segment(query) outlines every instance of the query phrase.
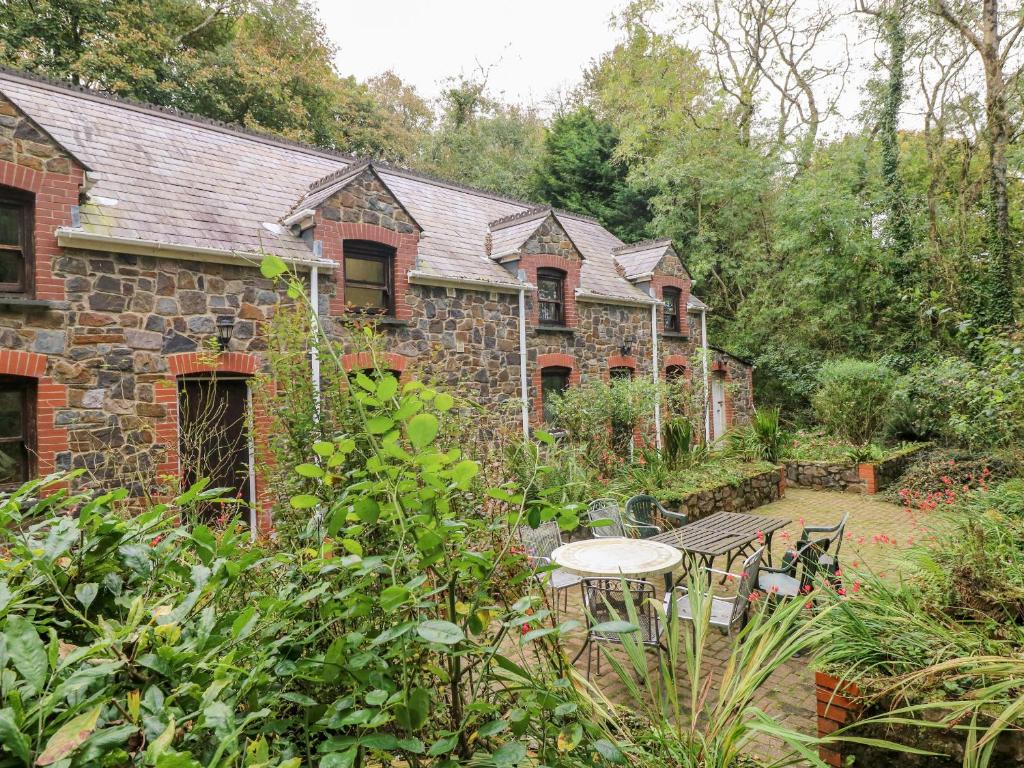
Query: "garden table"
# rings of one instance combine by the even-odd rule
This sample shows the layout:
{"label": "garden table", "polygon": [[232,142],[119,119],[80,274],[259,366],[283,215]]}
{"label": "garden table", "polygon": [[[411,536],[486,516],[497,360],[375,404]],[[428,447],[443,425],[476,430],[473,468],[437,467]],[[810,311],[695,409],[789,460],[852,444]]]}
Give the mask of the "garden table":
{"label": "garden table", "polygon": [[551,557],[554,563],[566,570],[585,577],[640,577],[664,575],[667,591],[672,587],[672,571],[681,564],[683,553],[673,546],[650,539],[639,539],[619,537],[609,537],[581,540],[565,544],[553,550]]}
{"label": "garden table", "polygon": [[728,558],[724,570],[729,571],[735,559],[753,552],[755,542],[763,541],[769,565],[771,564],[771,546],[773,533],[791,523],[790,519],[772,518],[742,513],[720,512],[692,523],[657,534],[647,540],[670,545],[678,549],[685,555],[687,572],[696,566],[710,569],[716,557],[724,556]]}

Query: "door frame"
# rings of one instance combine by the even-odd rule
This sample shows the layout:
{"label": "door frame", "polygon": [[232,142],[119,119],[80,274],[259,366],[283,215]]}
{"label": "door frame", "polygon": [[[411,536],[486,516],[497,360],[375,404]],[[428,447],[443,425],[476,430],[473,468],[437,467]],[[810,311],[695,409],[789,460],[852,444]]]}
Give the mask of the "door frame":
{"label": "door frame", "polygon": [[726,378],[722,372],[714,371],[711,377],[712,436],[714,442],[718,442],[729,429],[726,402]]}

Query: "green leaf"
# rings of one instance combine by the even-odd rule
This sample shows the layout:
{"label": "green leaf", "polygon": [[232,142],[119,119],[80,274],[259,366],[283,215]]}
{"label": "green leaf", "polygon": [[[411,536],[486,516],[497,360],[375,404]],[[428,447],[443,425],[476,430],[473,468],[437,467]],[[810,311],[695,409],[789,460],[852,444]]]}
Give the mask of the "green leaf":
{"label": "green leaf", "polygon": [[639,631],[639,627],[626,621],[618,620],[609,621],[600,623],[593,626],[590,631],[599,634],[619,634],[630,633]]}
{"label": "green leaf", "polygon": [[41,692],[45,685],[48,673],[48,661],[45,646],[33,624],[21,616],[9,616],[4,634],[7,652],[12,663],[37,694]]}
{"label": "green leaf", "polygon": [[458,734],[452,734],[439,739],[429,748],[428,755],[434,757],[449,753],[455,748],[458,742]]}
{"label": "green leaf", "polygon": [[202,764],[187,754],[174,751],[162,753],[155,763],[155,768],[203,768]]}
{"label": "green leaf", "polygon": [[325,755],[320,759],[319,768],[351,768],[354,764],[357,753],[357,747],[353,747],[343,752],[333,752]]}
{"label": "green leaf", "polygon": [[360,497],[353,505],[354,512],[361,522],[368,524],[373,524],[379,519],[380,511],[379,505],[376,500],[370,497]]}
{"label": "green leaf", "polygon": [[345,550],[351,554],[362,557],[363,553],[363,547],[358,541],[349,538],[341,539],[341,543]]}
{"label": "green leaf", "polygon": [[388,375],[382,378],[377,384],[376,389],[376,394],[377,398],[383,401],[392,398],[397,393],[398,385],[397,379],[394,376]]}
{"label": "green leaf", "polygon": [[486,723],[478,729],[477,734],[479,738],[486,738],[497,734],[507,729],[508,727],[508,722],[500,719]]}
{"label": "green leaf", "polygon": [[76,750],[92,733],[95,729],[101,712],[102,706],[97,706],[91,710],[77,716],[66,723],[50,737],[43,751],[35,762],[35,766],[44,766],[52,764],[66,757]]}
{"label": "green leaf", "polygon": [[407,700],[395,708],[396,721],[407,731],[414,732],[423,727],[429,715],[430,701],[429,692],[422,688],[414,688],[409,694]]}
{"label": "green leaf", "polygon": [[98,593],[98,584],[90,582],[76,585],[75,590],[75,596],[85,609],[88,609],[95,599]]}
{"label": "green leaf", "polygon": [[287,265],[281,258],[273,254],[266,254],[260,264],[260,271],[263,276],[270,279],[278,278],[287,272]]}
{"label": "green leaf", "polygon": [[454,645],[465,639],[462,629],[452,622],[441,620],[429,620],[420,624],[417,628],[417,633],[428,642],[446,645]]}
{"label": "green leaf", "polygon": [[380,603],[382,608],[387,612],[391,612],[408,600],[410,593],[408,589],[400,585],[392,585],[383,590],[380,595]]}
{"label": "green leaf", "polygon": [[440,412],[445,412],[451,409],[454,404],[454,399],[450,394],[441,392],[434,398],[434,405]]}
{"label": "green leaf", "polygon": [[326,441],[318,441],[313,443],[313,451],[323,458],[330,457],[335,451],[335,447],[333,443]]}
{"label": "green leaf", "polygon": [[380,689],[375,689],[366,694],[365,699],[366,704],[370,706],[381,706],[388,700],[389,696],[387,691]]}
{"label": "green leaf", "polygon": [[394,426],[394,420],[386,416],[377,416],[367,420],[366,425],[366,429],[368,433],[376,435],[383,434],[391,430]]}
{"label": "green leaf", "polygon": [[620,764],[625,762],[625,756],[614,743],[606,739],[601,739],[594,742],[593,746],[600,756],[606,760],[614,764]]}
{"label": "green leaf", "polygon": [[413,446],[418,449],[422,448],[430,444],[434,439],[438,433],[439,425],[438,419],[433,414],[425,413],[420,413],[413,417],[409,422],[407,426],[407,431],[409,439]]}
{"label": "green leaf", "polygon": [[451,470],[453,481],[462,487],[464,485],[479,473],[479,466],[477,462],[470,460],[464,460],[455,465]]}
{"label": "green leaf", "polygon": [[492,760],[496,768],[513,768],[525,759],[527,752],[526,746],[518,742],[508,742],[495,751],[492,756]]}
{"label": "green leaf", "polygon": [[324,470],[318,465],[310,463],[303,463],[296,466],[295,469],[296,473],[303,477],[317,479],[323,478],[325,474]]}
{"label": "green leaf", "polygon": [[540,442],[550,446],[554,444],[554,440],[553,436],[549,433],[543,430],[534,430],[532,434]]}
{"label": "green leaf", "polygon": [[0,743],[26,764],[30,762],[30,743],[28,739],[18,726],[14,710],[10,708],[0,709]]}
{"label": "green leaf", "polygon": [[164,752],[169,748],[174,738],[176,725],[173,716],[168,722],[161,734],[148,745],[145,754],[145,763],[151,764],[159,759]]}
{"label": "green leaf", "polygon": [[321,500],[315,496],[307,494],[300,494],[291,497],[290,504],[294,509],[307,509],[312,508],[320,504]]}

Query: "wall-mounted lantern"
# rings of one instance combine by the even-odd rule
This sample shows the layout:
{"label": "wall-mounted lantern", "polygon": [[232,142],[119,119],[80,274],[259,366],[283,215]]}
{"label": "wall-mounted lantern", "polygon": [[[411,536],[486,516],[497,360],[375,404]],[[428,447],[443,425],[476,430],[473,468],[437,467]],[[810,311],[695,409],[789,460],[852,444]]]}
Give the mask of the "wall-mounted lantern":
{"label": "wall-mounted lantern", "polygon": [[235,324],[235,319],[227,315],[219,315],[216,321],[216,334],[217,344],[220,351],[226,350],[232,337]]}
{"label": "wall-mounted lantern", "polygon": [[622,356],[627,357],[631,354],[633,347],[637,340],[636,336],[631,335],[624,337],[620,350]]}

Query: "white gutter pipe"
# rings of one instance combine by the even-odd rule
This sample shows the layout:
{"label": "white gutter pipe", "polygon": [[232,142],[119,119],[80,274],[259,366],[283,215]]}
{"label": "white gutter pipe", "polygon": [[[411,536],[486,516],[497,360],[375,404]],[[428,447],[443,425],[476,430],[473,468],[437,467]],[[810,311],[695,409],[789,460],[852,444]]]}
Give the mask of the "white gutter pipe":
{"label": "white gutter pipe", "polygon": [[701,332],[702,336],[704,387],[705,445],[710,446],[711,442],[711,404],[709,360],[709,349],[707,333],[706,316],[706,309],[701,309]]}
{"label": "white gutter pipe", "polygon": [[318,266],[312,266],[310,270],[311,335],[310,354],[311,377],[314,407],[314,419],[316,424],[320,423],[321,404],[320,400],[321,388],[321,378],[319,354],[318,349],[320,340],[319,325],[319,304],[318,281]]}
{"label": "white gutter pipe", "polygon": [[[524,440],[529,440],[529,398],[527,368],[526,325],[526,304],[525,299],[526,285],[522,285],[519,290],[519,324],[520,370],[521,404],[522,425]],[[524,270],[519,270],[519,279],[525,284],[526,276]]]}
{"label": "white gutter pipe", "polygon": [[662,446],[661,411],[660,393],[657,392],[659,380],[659,364],[658,341],[657,314],[657,304],[651,304],[651,319],[652,327],[651,331],[652,343],[652,376],[655,387],[655,394],[654,413],[656,436],[656,447],[660,450]]}

